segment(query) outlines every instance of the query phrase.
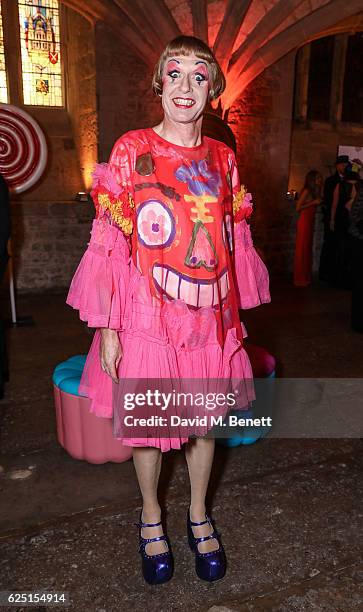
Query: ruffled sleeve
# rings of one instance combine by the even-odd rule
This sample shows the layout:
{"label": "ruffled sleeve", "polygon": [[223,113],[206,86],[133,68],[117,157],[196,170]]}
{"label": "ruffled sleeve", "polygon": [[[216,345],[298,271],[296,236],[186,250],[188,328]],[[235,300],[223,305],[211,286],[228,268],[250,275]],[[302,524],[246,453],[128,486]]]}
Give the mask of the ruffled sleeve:
{"label": "ruffled sleeve", "polygon": [[239,302],[239,307],[243,309],[249,309],[271,301],[269,289],[269,277],[267,269],[254,247],[250,229],[248,222],[253,210],[252,196],[247,190],[245,186],[240,184],[238,171],[234,155],[230,155],[230,169],[231,185],[233,194],[234,238],[234,254],[235,270]]}
{"label": "ruffled sleeve", "polygon": [[91,194],[96,210],[96,216],[93,222],[90,241],[72,280],[66,303],[79,311],[80,320],[86,321],[89,327],[102,328],[123,329],[127,318],[130,293],[138,272],[132,261],[130,236],[133,230],[134,206],[130,181],[131,170],[129,153],[120,139],[115,144],[108,164],[97,164],[93,176],[94,180]]}

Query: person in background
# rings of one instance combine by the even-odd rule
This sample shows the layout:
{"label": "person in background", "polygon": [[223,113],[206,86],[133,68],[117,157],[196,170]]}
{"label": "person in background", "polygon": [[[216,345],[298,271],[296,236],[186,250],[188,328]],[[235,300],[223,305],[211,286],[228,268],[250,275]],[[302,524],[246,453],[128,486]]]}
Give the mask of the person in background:
{"label": "person in background", "polygon": [[[10,235],[10,207],[9,190],[6,181],[0,173],[0,284],[2,281],[6,270],[8,259],[7,245]],[[4,389],[4,383],[8,378],[7,359],[6,355],[5,332],[3,321],[0,314],[0,399],[3,399]]]}
{"label": "person in background", "polygon": [[317,207],[322,202],[321,191],[322,191],[323,179],[322,175],[316,170],[312,170],[307,173],[304,186],[298,199],[296,207],[299,217],[297,223],[296,243],[294,267],[294,286],[305,287],[311,284],[312,274],[312,250],[315,218]]}
{"label": "person in background", "polygon": [[324,236],[320,259],[319,272],[319,279],[326,282],[332,282],[334,274],[335,258],[335,245],[334,236],[330,229],[331,207],[332,209],[334,191],[337,185],[343,181],[345,172],[349,165],[349,157],[346,155],[341,155],[337,157],[335,165],[336,169],[335,173],[326,179],[324,184],[322,208],[323,212]]}
{"label": "person in background", "polygon": [[348,232],[350,224],[350,216],[349,212],[357,193],[357,185],[359,181],[359,175],[358,173],[347,170],[343,181],[337,184],[334,191],[329,230],[333,233],[335,248],[334,266],[332,272],[332,280],[335,287],[346,289],[351,289],[351,267],[350,244],[350,238]]}
{"label": "person in background", "polygon": [[350,239],[351,263],[352,296],[351,307],[351,328],[355,331],[363,333],[363,181],[359,180],[355,187],[356,191],[356,195],[353,201],[347,204],[350,217],[350,224],[348,232]]}

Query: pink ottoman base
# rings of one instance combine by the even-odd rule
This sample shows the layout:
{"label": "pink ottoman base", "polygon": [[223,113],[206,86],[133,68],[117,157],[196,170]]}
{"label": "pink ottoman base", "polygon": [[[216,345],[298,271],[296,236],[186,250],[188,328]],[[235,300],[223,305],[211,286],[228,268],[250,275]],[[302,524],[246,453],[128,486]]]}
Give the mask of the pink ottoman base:
{"label": "pink ottoman base", "polygon": [[113,462],[120,463],[126,461],[132,457],[132,448],[123,446],[121,441],[115,439],[112,434],[112,419],[97,417],[89,412],[89,398],[73,395],[61,390],[54,384],[54,392],[58,440],[62,447],[74,458],[84,460],[94,464],[101,464],[107,462]]}

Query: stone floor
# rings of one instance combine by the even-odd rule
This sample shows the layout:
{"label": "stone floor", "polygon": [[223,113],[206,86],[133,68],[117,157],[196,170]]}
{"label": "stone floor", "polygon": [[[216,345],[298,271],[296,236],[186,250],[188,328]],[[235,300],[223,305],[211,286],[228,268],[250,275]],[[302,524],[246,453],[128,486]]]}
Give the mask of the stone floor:
{"label": "stone floor", "polygon": [[[23,296],[17,305],[20,316],[33,315],[35,325],[9,329],[11,379],[4,400],[0,402],[2,428],[0,536],[0,591],[10,589],[65,591],[70,594],[72,611],[195,611],[316,611],[339,612],[363,609],[362,524],[362,445],[360,439],[264,439],[253,445],[229,449],[217,447],[209,500],[228,555],[228,570],[224,579],[214,584],[203,583],[195,576],[192,555],[188,550],[185,529],[188,481],[183,453],[173,452],[165,454],[160,489],[175,559],[175,574],[171,582],[155,588],[142,581],[137,550],[137,531],[133,524],[138,518],[140,500],[132,463],[92,465],[71,458],[57,443],[50,373],[56,364],[70,355],[86,351],[91,339],[90,331],[78,322],[77,315],[64,305],[64,295]],[[363,337],[349,330],[349,293],[317,286],[297,290],[281,280],[272,284],[273,303],[243,314],[251,341],[266,346],[277,358],[280,377],[363,377]]]}

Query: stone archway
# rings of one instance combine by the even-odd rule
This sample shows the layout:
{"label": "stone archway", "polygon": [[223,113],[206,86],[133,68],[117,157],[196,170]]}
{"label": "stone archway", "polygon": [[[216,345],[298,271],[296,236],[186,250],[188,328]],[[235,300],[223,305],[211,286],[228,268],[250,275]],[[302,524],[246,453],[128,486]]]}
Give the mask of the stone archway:
{"label": "stone archway", "polygon": [[361,0],[353,0],[348,3],[344,0],[337,0],[328,3],[307,15],[302,19],[297,21],[273,37],[260,47],[244,65],[244,61],[249,58],[242,55],[232,66],[227,74],[227,88],[222,100],[223,109],[229,108],[248,85],[252,81],[267,68],[272,65],[286,54],[315,38],[334,32],[334,28],[338,31],[340,22],[344,19],[359,14],[362,10]]}

